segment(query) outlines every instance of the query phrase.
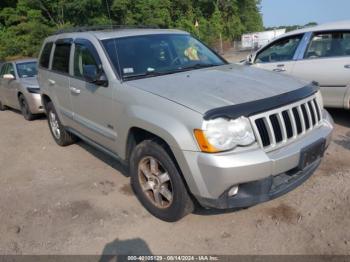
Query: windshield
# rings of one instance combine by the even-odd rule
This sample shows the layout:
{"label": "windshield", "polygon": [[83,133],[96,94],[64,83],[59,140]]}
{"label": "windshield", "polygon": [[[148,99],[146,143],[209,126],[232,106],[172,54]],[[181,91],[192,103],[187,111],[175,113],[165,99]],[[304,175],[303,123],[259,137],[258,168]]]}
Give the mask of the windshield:
{"label": "windshield", "polygon": [[20,78],[26,78],[33,77],[37,76],[37,62],[26,62],[24,63],[19,63],[16,65],[18,74]]}
{"label": "windshield", "polygon": [[104,40],[103,44],[115,68],[124,80],[147,77],[173,73],[207,67],[223,65],[225,61],[199,41],[189,35],[181,34],[163,34],[159,35],[145,35]]}

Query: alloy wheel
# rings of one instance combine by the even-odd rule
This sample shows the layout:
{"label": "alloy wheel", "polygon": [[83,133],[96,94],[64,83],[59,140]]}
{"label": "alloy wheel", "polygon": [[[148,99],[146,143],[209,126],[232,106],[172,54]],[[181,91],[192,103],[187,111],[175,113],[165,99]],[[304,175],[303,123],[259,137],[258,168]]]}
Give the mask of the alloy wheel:
{"label": "alloy wheel", "polygon": [[163,209],[170,207],[173,201],[173,188],[172,184],[171,179],[167,171],[159,161],[153,157],[148,156],[144,158],[139,162],[138,169],[138,176],[141,187],[144,193],[152,204],[158,208]]}

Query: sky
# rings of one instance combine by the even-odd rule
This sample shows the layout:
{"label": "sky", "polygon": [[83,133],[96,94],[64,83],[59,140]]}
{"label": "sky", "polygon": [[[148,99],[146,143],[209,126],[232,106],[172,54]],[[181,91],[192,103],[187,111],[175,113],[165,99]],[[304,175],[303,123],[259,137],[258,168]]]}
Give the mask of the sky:
{"label": "sky", "polygon": [[262,0],[262,12],[265,27],[269,27],[285,25],[304,25],[310,22],[324,23],[341,20],[350,20],[350,0]]}

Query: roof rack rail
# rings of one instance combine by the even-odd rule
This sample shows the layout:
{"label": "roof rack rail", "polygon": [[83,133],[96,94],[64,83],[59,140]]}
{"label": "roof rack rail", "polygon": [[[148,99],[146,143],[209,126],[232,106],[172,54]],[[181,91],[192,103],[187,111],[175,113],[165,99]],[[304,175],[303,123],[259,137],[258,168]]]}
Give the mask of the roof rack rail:
{"label": "roof rack rail", "polygon": [[61,29],[53,33],[53,35],[61,34],[66,33],[85,32],[92,31],[105,31],[110,30],[112,31],[117,30],[136,29],[157,29],[161,28],[157,26],[152,26],[138,25],[134,26],[122,25],[116,25],[110,24],[112,25],[104,25],[92,26],[72,27],[74,28]]}

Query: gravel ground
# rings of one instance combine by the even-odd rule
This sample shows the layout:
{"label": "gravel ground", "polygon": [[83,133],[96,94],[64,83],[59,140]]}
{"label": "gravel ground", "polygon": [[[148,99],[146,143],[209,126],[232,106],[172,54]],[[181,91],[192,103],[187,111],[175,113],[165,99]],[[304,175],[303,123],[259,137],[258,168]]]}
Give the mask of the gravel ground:
{"label": "gravel ground", "polygon": [[0,112],[0,254],[183,254],[350,254],[350,128],[349,112],[341,110],[331,110],[337,124],[332,143],[319,170],[304,184],[294,191],[276,200],[241,211],[229,212],[201,211],[186,217],[178,223],[171,224],[160,221],[148,214],[135,197],[130,189],[127,174],[119,163],[82,142],[65,148],[58,147],[51,138],[45,117],[29,123],[24,121],[21,115],[13,111]]}

